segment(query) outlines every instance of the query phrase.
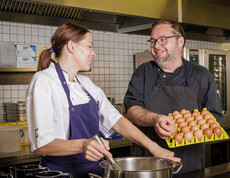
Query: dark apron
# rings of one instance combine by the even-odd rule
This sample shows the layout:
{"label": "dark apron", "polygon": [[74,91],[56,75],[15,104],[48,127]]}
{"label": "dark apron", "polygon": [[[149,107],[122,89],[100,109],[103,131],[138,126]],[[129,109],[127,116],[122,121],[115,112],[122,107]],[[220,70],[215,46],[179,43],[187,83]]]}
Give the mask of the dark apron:
{"label": "dark apron", "polygon": [[[187,72],[185,67],[183,64],[184,68],[186,86],[159,86],[156,79],[156,84],[154,88],[150,98],[146,104],[146,109],[147,109],[160,114],[168,115],[168,113],[171,113],[176,110],[180,111],[182,109],[186,109],[193,113],[193,110],[198,108],[197,102],[197,98],[194,93],[189,82]],[[149,138],[156,142],[162,147],[170,150],[174,152],[176,157],[180,157],[183,165],[182,169],[177,173],[180,174],[204,168],[205,166],[205,148],[204,144],[197,144],[189,146],[185,146],[172,149],[168,147],[165,140],[160,138],[155,131],[154,127],[138,127],[142,132],[146,134]],[[133,150],[133,154],[136,156],[151,156],[152,154],[146,149],[134,143]],[[158,70],[156,70],[156,78],[158,78]]]}
{"label": "dark apron", "polygon": [[[88,139],[93,137],[94,135],[99,133],[99,119],[98,106],[95,100],[81,84],[76,76],[76,78],[82,88],[87,94],[90,98],[90,102],[85,104],[81,104],[73,106],[70,97],[70,92],[68,88],[67,83],[65,79],[62,71],[59,64],[56,64],[56,70],[61,81],[63,87],[67,96],[68,101],[69,105],[70,120],[69,129],[69,140],[76,139]],[[80,153],[75,155],[63,156],[43,156],[42,158],[41,165],[47,167],[51,170],[56,170],[61,171],[65,173],[70,173],[76,178],[86,178],[89,172],[97,174],[102,175],[101,169],[99,165],[100,161],[94,162],[85,159],[85,153]]]}

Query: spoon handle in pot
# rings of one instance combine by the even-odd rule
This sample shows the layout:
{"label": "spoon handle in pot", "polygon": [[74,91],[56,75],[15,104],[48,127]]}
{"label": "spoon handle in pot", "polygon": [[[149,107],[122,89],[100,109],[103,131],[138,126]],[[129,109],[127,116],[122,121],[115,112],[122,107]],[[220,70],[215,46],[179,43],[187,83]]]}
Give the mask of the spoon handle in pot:
{"label": "spoon handle in pot", "polygon": [[[108,158],[106,155],[105,157],[106,159],[111,165],[115,170],[121,170],[121,169],[116,163],[113,158],[114,157]],[[95,140],[96,141],[104,148],[105,148],[105,147],[102,141],[101,140],[99,135],[98,134],[93,137]]]}

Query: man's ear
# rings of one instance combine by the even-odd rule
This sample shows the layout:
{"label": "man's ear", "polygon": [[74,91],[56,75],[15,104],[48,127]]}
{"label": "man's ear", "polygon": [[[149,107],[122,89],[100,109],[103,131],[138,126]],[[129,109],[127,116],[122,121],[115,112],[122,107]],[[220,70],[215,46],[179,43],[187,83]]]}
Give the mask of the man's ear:
{"label": "man's ear", "polygon": [[75,48],[75,44],[71,39],[70,41],[68,41],[67,45],[67,49],[72,55],[73,53]]}
{"label": "man's ear", "polygon": [[182,36],[180,36],[178,40],[180,48],[181,47],[183,47],[185,40],[184,42],[184,37]]}

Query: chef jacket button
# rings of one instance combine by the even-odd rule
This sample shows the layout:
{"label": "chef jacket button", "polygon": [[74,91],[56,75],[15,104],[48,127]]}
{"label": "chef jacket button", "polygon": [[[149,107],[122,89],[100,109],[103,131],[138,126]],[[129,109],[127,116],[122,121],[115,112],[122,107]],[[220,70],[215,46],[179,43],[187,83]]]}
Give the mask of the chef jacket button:
{"label": "chef jacket button", "polygon": [[166,75],[163,75],[163,78],[166,78]]}
{"label": "chef jacket button", "polygon": [[74,111],[74,108],[71,108],[72,111]]}

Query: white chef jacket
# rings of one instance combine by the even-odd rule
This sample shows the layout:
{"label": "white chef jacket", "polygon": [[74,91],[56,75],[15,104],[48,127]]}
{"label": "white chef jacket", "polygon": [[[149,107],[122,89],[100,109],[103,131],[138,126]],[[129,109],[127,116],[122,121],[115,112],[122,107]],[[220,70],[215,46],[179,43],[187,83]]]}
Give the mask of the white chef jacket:
{"label": "white chef jacket", "polygon": [[[69,133],[69,112],[68,108],[69,106],[66,94],[56,71],[54,63],[51,63],[49,67],[42,71],[37,72],[33,77],[28,88],[26,102],[27,118],[29,135],[31,146],[32,151],[33,151],[47,144],[56,138],[63,139],[67,140]],[[77,77],[86,90],[88,91],[98,104],[99,108],[99,130],[103,133],[105,137],[109,137],[114,131],[112,128],[113,126],[122,116],[113,106],[106,97],[103,91],[92,82],[87,76],[77,75]],[[75,105],[87,103],[89,102],[89,98],[85,91],[84,92],[79,83],[75,79],[74,83],[69,81],[69,77],[67,73],[63,71],[64,76],[67,82],[68,87],[70,91],[70,96],[72,104]]]}

